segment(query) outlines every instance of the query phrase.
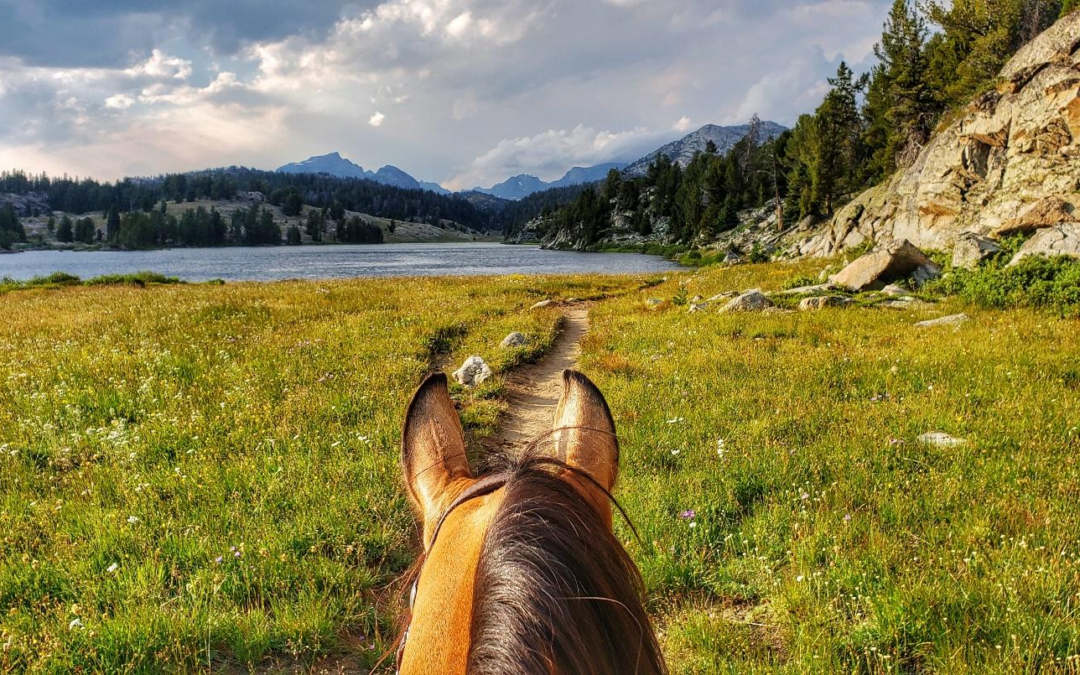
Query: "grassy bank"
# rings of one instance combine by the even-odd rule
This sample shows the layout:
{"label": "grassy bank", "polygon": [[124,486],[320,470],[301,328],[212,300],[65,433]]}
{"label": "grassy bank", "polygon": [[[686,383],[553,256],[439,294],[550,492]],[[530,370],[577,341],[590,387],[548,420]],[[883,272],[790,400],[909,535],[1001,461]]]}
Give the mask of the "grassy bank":
{"label": "grassy bank", "polygon": [[[272,657],[311,663],[322,654],[345,653],[361,668],[372,665],[391,639],[395,605],[386,585],[413,561],[415,532],[397,475],[402,407],[430,363],[456,363],[477,352],[501,372],[544,351],[554,335],[558,309],[527,311],[538,299],[630,292],[595,305],[580,365],[605,391],[620,428],[624,467],[616,495],[636,522],[643,544],[618,527],[645,578],[674,672],[1017,671],[1076,668],[1080,644],[1080,465],[1080,337],[1076,321],[1050,309],[1002,309],[960,297],[909,310],[862,306],[818,312],[730,316],[645,301],[752,288],[781,289],[797,277],[816,278],[823,262],[708,268],[639,292],[640,279],[547,278],[376,280],[262,284],[70,287],[5,294],[0,338],[0,671],[243,669]],[[490,432],[501,407],[499,378],[474,393],[457,392],[471,434]],[[918,320],[964,311],[972,318],[959,327],[915,328]],[[496,345],[512,329],[532,336],[530,349],[504,352]],[[923,446],[916,438],[934,430],[965,440],[953,447]]]}
{"label": "grassy bank", "polygon": [[[412,561],[414,529],[400,486],[397,460],[402,407],[432,360],[454,362],[478,352],[499,371],[545,348],[554,335],[558,309],[527,311],[540,298],[594,295],[635,285],[636,280],[510,278],[499,280],[398,280],[314,283],[89,287],[29,290],[2,296],[4,319],[0,327],[0,670],[12,672],[154,672],[255,664],[268,654],[307,660],[348,647],[360,666],[371,665],[386,647],[396,606],[385,588]],[[470,428],[484,430],[498,413],[498,379],[464,402]],[[511,329],[532,336],[532,348],[507,352],[497,346]]]}

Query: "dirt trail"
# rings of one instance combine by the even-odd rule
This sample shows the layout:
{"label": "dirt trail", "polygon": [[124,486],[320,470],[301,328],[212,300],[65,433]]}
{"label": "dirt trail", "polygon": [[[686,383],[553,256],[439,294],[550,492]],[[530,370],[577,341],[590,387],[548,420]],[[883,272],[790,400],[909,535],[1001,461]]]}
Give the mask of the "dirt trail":
{"label": "dirt trail", "polygon": [[514,370],[506,380],[508,411],[501,421],[499,431],[482,444],[489,449],[508,451],[520,450],[532,440],[551,429],[555,411],[562,388],[562,374],[565,369],[574,368],[580,355],[580,343],[588,329],[588,307],[584,305],[573,305],[566,311],[561,323],[561,330],[548,353],[539,361]]}

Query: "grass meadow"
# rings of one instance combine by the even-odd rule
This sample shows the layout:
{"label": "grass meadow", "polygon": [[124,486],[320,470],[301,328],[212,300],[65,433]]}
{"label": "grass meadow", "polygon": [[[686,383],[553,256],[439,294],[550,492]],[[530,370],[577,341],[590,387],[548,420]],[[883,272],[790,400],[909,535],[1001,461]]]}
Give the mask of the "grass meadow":
{"label": "grass meadow", "polygon": [[[616,526],[643,573],[673,672],[1078,672],[1080,647],[1080,324],[1048,310],[984,309],[954,299],[906,310],[859,306],[818,312],[727,315],[687,311],[680,298],[750,288],[779,289],[798,276],[816,277],[824,262],[701,269],[648,288],[636,278],[544,278],[381,280],[203,286],[83,286],[0,294],[0,671],[138,672],[253,669],[274,658],[310,665],[324,655],[346,654],[366,668],[389,647],[397,605],[392,581],[413,561],[417,535],[399,481],[398,453],[401,418],[409,395],[431,363],[446,364],[480,353],[501,373],[543,352],[555,335],[558,309],[527,310],[538,299],[610,296],[593,306],[580,366],[605,392],[620,428],[623,468],[616,495],[633,519],[641,540],[624,524]],[[474,392],[457,392],[474,439],[492,431],[501,405],[499,378]],[[916,321],[964,311],[972,318],[958,327],[915,328]],[[497,344],[512,329],[533,337],[530,348],[505,353]],[[934,430],[966,441],[951,447],[923,446],[916,438]]]}

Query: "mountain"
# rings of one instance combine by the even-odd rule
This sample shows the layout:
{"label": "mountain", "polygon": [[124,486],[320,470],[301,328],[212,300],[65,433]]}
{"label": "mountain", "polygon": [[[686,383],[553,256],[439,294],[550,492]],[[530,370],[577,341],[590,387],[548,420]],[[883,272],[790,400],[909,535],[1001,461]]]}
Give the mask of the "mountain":
{"label": "mountain", "polygon": [[373,175],[358,165],[344,158],[339,153],[335,152],[321,156],[315,156],[301,162],[288,164],[277,169],[278,173],[307,174],[325,174],[342,178],[349,178],[372,179]]}
{"label": "mountain", "polygon": [[561,178],[552,182],[546,182],[533,175],[523,174],[512,177],[490,188],[476,188],[472,191],[514,201],[523,199],[535,193],[552,189],[597,182],[604,179],[612,169],[621,170],[626,164],[614,163],[608,163],[590,167],[575,167],[571,169]]}
{"label": "mountain", "polygon": [[384,166],[375,172],[368,171],[351,161],[342,157],[337,151],[326,155],[312,157],[302,162],[288,164],[276,170],[280,173],[303,174],[324,174],[341,178],[353,178],[370,180],[385,185],[407,189],[422,189],[444,195],[451,194],[448,190],[435,183],[419,181],[405,171],[391,165]]}
{"label": "mountain", "polygon": [[[660,155],[665,155],[685,168],[697,153],[705,151],[710,141],[714,142],[720,155],[724,155],[750,132],[750,124],[731,126],[709,125],[705,126],[683,138],[670,143],[629,165],[624,172],[627,176],[638,177],[645,175],[650,164]],[[774,122],[764,121],[761,124],[761,139],[767,140],[778,136],[788,129]]]}

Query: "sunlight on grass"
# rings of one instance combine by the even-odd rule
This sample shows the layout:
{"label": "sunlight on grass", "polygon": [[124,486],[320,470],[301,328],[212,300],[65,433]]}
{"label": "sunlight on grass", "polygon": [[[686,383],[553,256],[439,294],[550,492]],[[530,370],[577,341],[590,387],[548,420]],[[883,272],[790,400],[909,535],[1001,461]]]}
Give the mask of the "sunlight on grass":
{"label": "sunlight on grass", "polygon": [[[381,280],[210,286],[92,287],[24,291],[3,296],[5,320],[0,331],[0,671],[159,671],[255,664],[269,654],[297,657],[302,663],[342,648],[345,634],[360,644],[364,663],[370,666],[389,647],[397,605],[387,585],[411,563],[415,554],[413,521],[398,478],[399,437],[404,405],[432,361],[452,369],[471,353],[484,356],[498,375],[485,392],[455,392],[479,433],[498,415],[499,372],[541,353],[554,337],[559,310],[528,311],[538,299],[594,296],[639,286],[639,279],[509,277],[502,279]],[[531,337],[527,348],[502,351],[498,342],[513,329]]]}

